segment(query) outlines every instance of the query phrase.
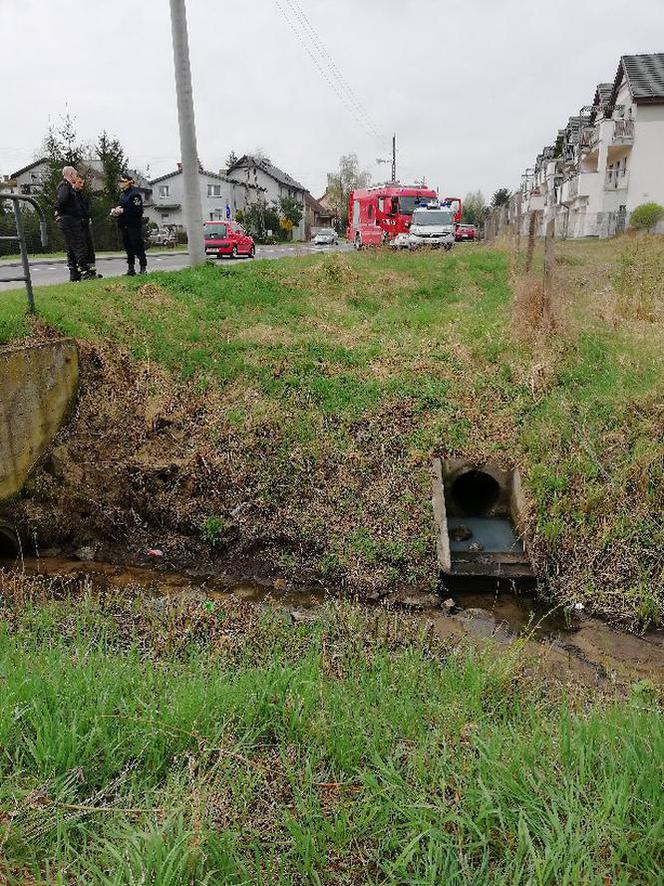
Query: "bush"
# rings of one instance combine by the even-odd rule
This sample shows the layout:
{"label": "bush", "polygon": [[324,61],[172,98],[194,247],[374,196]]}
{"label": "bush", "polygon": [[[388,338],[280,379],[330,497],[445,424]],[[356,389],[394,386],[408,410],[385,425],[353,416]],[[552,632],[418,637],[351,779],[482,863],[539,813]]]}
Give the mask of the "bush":
{"label": "bush", "polygon": [[650,202],[642,204],[634,209],[631,215],[630,221],[630,225],[635,228],[643,230],[652,230],[664,217],[664,207],[654,202]]}

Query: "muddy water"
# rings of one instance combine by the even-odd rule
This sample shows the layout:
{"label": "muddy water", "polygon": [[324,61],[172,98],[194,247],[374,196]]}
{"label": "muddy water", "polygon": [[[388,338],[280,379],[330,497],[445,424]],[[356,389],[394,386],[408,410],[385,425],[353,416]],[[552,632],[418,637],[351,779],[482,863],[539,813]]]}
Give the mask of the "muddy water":
{"label": "muddy water", "polygon": [[[639,636],[616,630],[600,620],[578,615],[570,622],[568,614],[545,607],[528,597],[488,591],[460,591],[454,594],[455,609],[430,608],[423,611],[402,610],[399,617],[424,623],[436,636],[453,640],[466,637],[491,638],[499,644],[508,645],[520,639],[555,677],[577,677],[583,681],[625,683],[647,678],[664,685],[664,630],[654,630]],[[27,574],[38,574],[90,581],[93,587],[112,588],[144,587],[149,593],[171,595],[186,594],[215,599],[229,594],[255,605],[271,605],[290,612],[295,623],[316,618],[325,603],[324,591],[304,591],[282,587],[278,582],[272,585],[192,574],[187,575],[146,567],[132,567],[58,558],[27,558],[19,564],[0,561],[0,567],[7,569],[19,568]]]}

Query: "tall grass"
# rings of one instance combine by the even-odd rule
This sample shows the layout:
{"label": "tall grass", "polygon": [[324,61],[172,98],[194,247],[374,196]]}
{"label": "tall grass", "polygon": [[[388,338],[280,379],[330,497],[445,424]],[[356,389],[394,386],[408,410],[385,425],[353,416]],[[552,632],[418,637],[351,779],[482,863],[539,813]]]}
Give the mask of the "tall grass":
{"label": "tall grass", "polygon": [[277,613],[261,612],[228,600],[212,603],[149,601],[140,590],[121,599],[44,600],[8,609],[0,636],[1,707],[0,870],[9,882],[331,884],[652,884],[662,879],[663,818],[660,763],[664,752],[664,727],[651,690],[645,683],[628,700],[614,701],[581,690],[547,689],[519,649],[448,648],[413,627],[394,633],[393,617],[367,616],[349,606],[330,607],[319,622],[293,627]]}

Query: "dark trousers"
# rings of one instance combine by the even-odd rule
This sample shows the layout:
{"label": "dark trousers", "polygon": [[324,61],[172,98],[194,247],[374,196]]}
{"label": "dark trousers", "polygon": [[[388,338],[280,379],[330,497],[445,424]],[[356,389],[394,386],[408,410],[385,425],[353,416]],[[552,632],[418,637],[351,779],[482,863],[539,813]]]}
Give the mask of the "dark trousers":
{"label": "dark trousers", "polygon": [[88,260],[91,267],[95,267],[96,260],[95,249],[92,234],[91,224],[89,219],[84,219],[82,223],[83,235],[87,250]]}
{"label": "dark trousers", "polygon": [[140,267],[144,269],[147,263],[144,244],[142,227],[134,226],[130,227],[122,227],[121,230],[124,247],[126,251],[129,268],[133,270],[135,263],[135,259],[138,258]]}
{"label": "dark trousers", "polygon": [[89,254],[82,226],[81,220],[72,216],[62,216],[58,221],[58,226],[64,238],[71,278],[75,278],[90,270]]}
{"label": "dark trousers", "polygon": [[[82,232],[86,248],[87,259],[92,270],[95,266],[96,258],[90,222],[87,218],[81,221]],[[81,276],[77,266],[76,256],[71,248],[67,248],[67,262],[72,280],[78,279]]]}

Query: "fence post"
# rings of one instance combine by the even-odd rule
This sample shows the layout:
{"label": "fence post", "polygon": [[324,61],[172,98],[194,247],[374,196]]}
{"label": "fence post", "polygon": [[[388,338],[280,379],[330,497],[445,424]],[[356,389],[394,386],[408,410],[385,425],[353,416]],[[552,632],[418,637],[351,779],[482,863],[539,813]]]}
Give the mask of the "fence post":
{"label": "fence post", "polygon": [[544,277],[542,311],[542,320],[545,328],[551,328],[553,324],[552,299],[553,293],[553,284],[555,260],[554,242],[555,236],[555,219],[550,219],[546,226],[544,248]]}
{"label": "fence post", "polygon": [[531,210],[529,218],[528,245],[527,244],[526,266],[525,270],[527,274],[531,272],[532,268],[535,245],[535,236],[537,220],[537,212]]}

